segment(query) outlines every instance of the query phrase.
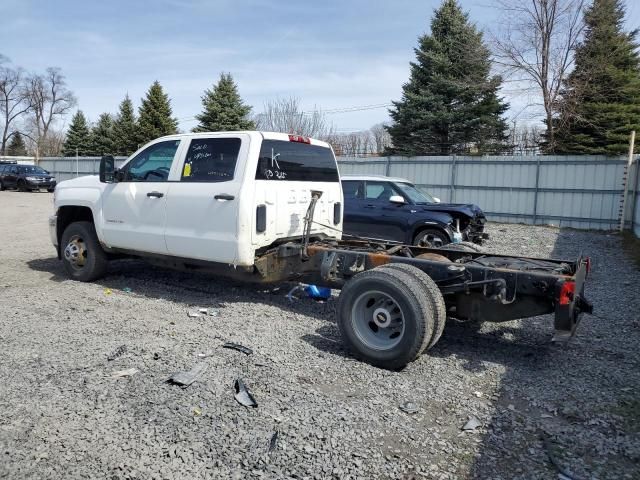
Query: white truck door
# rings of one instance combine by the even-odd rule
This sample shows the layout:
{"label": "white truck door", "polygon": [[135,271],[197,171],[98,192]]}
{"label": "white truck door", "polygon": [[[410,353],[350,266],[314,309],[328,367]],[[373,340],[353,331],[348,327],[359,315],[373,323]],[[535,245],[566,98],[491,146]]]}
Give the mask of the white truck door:
{"label": "white truck door", "polygon": [[233,264],[238,256],[238,234],[240,194],[243,177],[243,168],[248,152],[249,137],[243,134],[231,135],[220,136],[194,137],[186,147],[186,156],[181,168],[180,181],[170,183],[167,199],[167,217],[165,237],[169,254],[173,256],[223,263]]}
{"label": "white truck door", "polygon": [[168,181],[172,165],[180,144],[181,140],[167,140],[154,143],[135,155],[121,170],[121,181],[108,185],[104,192],[102,200],[102,232],[104,240],[108,246],[154,253],[166,254],[167,250],[164,235]]}

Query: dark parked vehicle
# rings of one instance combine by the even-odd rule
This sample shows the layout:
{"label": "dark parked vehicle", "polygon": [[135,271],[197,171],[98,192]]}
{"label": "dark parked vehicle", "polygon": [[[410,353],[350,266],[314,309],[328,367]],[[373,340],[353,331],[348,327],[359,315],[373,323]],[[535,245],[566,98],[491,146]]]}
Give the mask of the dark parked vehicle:
{"label": "dark parked vehicle", "polygon": [[45,189],[50,192],[54,191],[56,184],[55,178],[48,172],[40,167],[32,165],[2,164],[0,167],[0,190],[4,190],[9,188],[13,189],[17,189],[21,191],[29,191]]}
{"label": "dark parked vehicle", "polygon": [[438,199],[404,179],[376,176],[345,175],[341,177],[344,195],[344,233],[352,235],[396,241],[411,245],[429,245],[437,247],[453,242],[466,241],[480,243],[489,236],[483,231],[487,219],[479,206],[472,204],[455,204],[441,203]]}

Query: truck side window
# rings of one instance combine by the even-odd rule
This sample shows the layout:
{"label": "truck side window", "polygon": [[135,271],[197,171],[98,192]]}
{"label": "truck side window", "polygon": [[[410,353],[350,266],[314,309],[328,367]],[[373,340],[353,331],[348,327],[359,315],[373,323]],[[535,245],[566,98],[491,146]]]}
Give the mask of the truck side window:
{"label": "truck side window", "polygon": [[172,163],[181,140],[171,140],[153,144],[141,152],[137,155],[123,167],[124,178],[123,181],[136,182],[167,182]]}
{"label": "truck side window", "polygon": [[186,157],[182,172],[181,181],[190,182],[223,182],[233,180],[238,156],[240,150],[241,142],[241,138],[204,138],[200,139],[192,139]]}

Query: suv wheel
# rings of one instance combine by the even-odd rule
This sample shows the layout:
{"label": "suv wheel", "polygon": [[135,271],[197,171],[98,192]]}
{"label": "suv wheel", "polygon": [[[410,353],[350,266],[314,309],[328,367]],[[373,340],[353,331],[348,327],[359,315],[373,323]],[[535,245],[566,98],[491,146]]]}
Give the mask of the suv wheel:
{"label": "suv wheel", "polygon": [[82,221],[72,223],[66,228],[62,236],[61,243],[63,261],[65,269],[71,278],[79,281],[86,282],[93,281],[105,275],[108,265],[108,259],[106,254],[102,248],[97,237],[94,226],[91,222]]}
{"label": "suv wheel", "polygon": [[445,245],[450,243],[448,236],[443,232],[439,230],[435,229],[423,229],[417,233],[413,241],[413,245],[425,247],[435,248],[439,248]]}

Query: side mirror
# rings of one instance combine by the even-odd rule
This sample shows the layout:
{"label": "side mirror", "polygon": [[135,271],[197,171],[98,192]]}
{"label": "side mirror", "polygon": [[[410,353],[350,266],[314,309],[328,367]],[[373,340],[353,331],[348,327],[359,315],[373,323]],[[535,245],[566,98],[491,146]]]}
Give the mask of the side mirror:
{"label": "side mirror", "polygon": [[99,179],[101,183],[114,183],[115,179],[115,161],[113,156],[103,156],[101,159],[99,171]]}
{"label": "side mirror", "polygon": [[433,197],[434,202],[437,203],[441,203],[441,202],[440,198],[436,197]]}
{"label": "side mirror", "polygon": [[389,197],[389,201],[392,203],[397,204],[405,204],[405,200],[402,196],[398,195],[393,195]]}

